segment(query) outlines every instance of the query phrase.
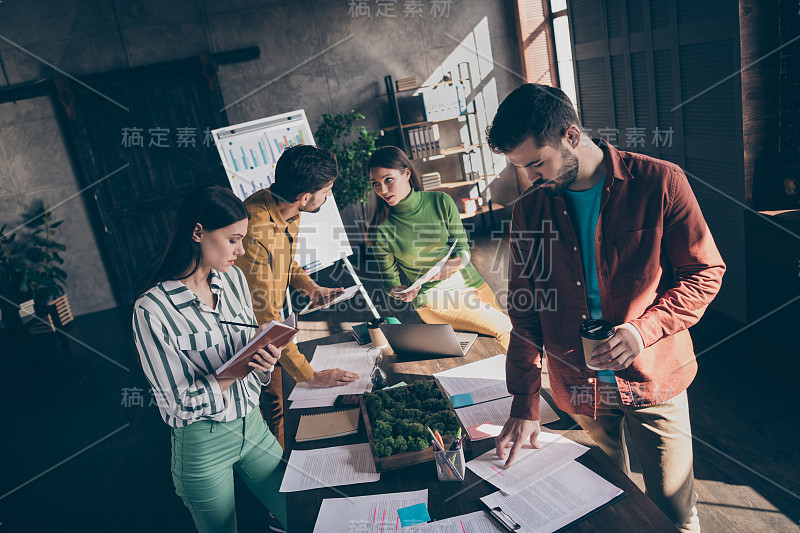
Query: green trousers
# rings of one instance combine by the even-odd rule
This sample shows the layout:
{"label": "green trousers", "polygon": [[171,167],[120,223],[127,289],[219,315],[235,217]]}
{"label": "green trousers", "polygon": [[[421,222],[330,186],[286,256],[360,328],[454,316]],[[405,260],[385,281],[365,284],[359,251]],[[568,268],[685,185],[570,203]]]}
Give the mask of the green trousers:
{"label": "green trousers", "polygon": [[279,491],[286,465],[282,460],[283,451],[256,408],[243,418],[228,422],[198,421],[184,427],[172,428],[172,452],[171,469],[175,489],[189,510],[200,533],[235,533],[236,527],[233,471],[238,474],[254,494],[282,524],[286,524],[286,497]]}

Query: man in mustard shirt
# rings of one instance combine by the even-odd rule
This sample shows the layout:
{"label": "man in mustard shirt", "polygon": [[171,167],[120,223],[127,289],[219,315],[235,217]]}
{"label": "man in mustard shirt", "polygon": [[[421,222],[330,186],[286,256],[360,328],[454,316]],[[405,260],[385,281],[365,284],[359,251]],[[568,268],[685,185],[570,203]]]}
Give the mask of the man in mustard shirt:
{"label": "man in mustard shirt", "polygon": [[[334,181],[339,174],[335,155],[329,151],[312,146],[296,146],[286,150],[279,159],[275,171],[275,180],[271,187],[257,192],[246,199],[245,204],[251,216],[247,234],[243,241],[245,254],[237,259],[236,264],[244,273],[250,289],[254,312],[260,325],[279,318],[285,303],[288,284],[315,300],[343,290],[322,287],[313,281],[294,259],[301,212],[317,212],[331,193]],[[280,363],[298,383],[305,382],[314,387],[340,386],[359,379],[358,374],[339,369],[314,371],[293,342],[283,350]],[[283,445],[283,408],[281,371],[272,373],[272,380],[266,394],[269,403],[268,424],[279,442]]]}

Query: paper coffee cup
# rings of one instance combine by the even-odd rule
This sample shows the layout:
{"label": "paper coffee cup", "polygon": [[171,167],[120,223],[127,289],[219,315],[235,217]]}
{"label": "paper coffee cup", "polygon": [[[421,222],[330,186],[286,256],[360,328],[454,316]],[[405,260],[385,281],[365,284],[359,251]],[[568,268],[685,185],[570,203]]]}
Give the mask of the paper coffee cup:
{"label": "paper coffee cup", "polygon": [[593,319],[587,319],[580,325],[579,332],[582,342],[586,366],[593,370],[602,370],[590,364],[592,352],[595,348],[604,343],[609,339],[614,336],[613,325],[609,322],[603,320]]}
{"label": "paper coffee cup", "polygon": [[382,323],[386,323],[386,319],[374,319],[369,322],[367,328],[373,346],[381,349],[384,354],[394,354],[384,334],[381,330],[379,326]]}

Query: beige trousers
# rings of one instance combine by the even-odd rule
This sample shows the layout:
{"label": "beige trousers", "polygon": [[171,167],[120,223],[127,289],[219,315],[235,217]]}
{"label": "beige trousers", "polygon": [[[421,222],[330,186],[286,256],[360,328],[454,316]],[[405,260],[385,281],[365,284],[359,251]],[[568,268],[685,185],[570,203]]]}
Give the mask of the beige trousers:
{"label": "beige trousers", "polygon": [[697,495],[694,490],[693,459],[691,431],[687,395],[685,391],[665,403],[647,407],[624,406],[617,397],[617,408],[598,408],[596,419],[582,415],[570,415],[626,475],[630,475],[629,457],[624,438],[624,421],[627,420],[630,431],[630,439],[641,466],[647,494],[682,532],[701,532],[696,509]]}

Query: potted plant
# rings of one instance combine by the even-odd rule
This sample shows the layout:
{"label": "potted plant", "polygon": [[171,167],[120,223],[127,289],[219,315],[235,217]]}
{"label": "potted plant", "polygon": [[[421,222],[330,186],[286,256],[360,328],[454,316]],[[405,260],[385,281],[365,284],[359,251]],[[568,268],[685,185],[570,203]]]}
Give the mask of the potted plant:
{"label": "potted plant", "polygon": [[27,263],[20,252],[21,247],[15,245],[16,233],[6,234],[6,223],[0,229],[0,311],[3,323],[8,327],[16,327],[21,325],[20,314],[30,314],[33,310],[33,300],[28,289],[28,268]]}
{"label": "potted plant", "polygon": [[26,277],[28,293],[33,297],[35,310],[38,316],[44,320],[31,324],[30,333],[50,332],[72,321],[73,317],[65,291],[65,281],[68,275],[60,266],[64,261],[59,252],[66,251],[66,246],[54,240],[56,230],[64,221],[54,221],[51,212],[46,209],[40,209],[38,213],[33,213],[28,226],[32,229],[30,240],[25,248],[23,260],[27,267]]}
{"label": "potted plant", "polygon": [[366,223],[367,216],[365,203],[371,188],[370,182],[366,167],[369,158],[376,149],[376,142],[379,136],[376,132],[370,132],[363,126],[356,127],[354,123],[365,118],[363,114],[354,110],[347,113],[342,113],[334,115],[323,114],[321,122],[315,134],[315,138],[319,147],[329,149],[336,155],[339,167],[339,177],[335,182],[333,191],[336,196],[337,204],[342,208],[352,204],[360,204],[362,215]]}

